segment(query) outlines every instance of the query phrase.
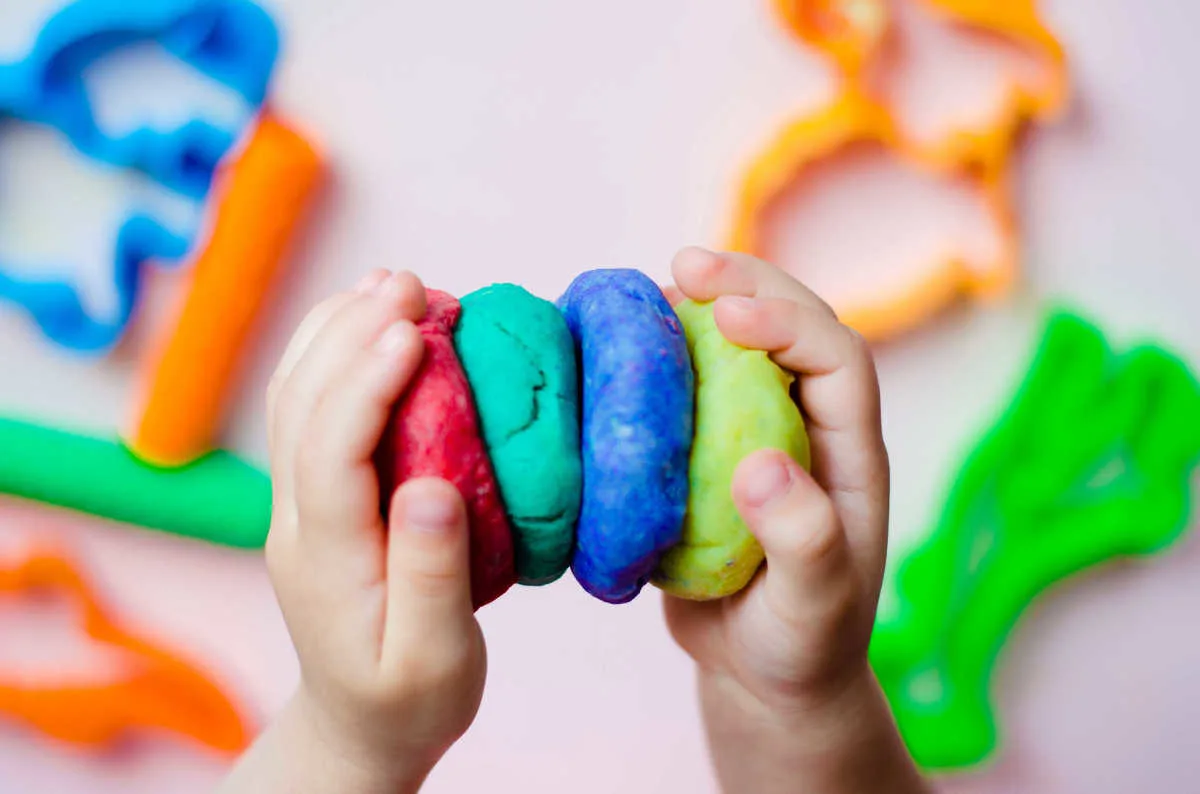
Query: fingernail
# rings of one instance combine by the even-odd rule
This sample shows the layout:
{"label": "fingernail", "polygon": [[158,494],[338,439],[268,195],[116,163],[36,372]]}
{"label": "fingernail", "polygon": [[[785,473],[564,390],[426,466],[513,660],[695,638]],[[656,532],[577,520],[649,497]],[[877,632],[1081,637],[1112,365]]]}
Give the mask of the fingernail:
{"label": "fingernail", "polygon": [[753,477],[748,478],[743,495],[745,500],[751,507],[760,508],[784,495],[791,488],[792,474],[789,468],[781,461],[773,458],[769,463],[763,463]]}
{"label": "fingernail", "polygon": [[399,280],[396,274],[390,274],[374,288],[373,293],[381,297],[388,298],[395,298],[399,296],[402,290]]}
{"label": "fingernail", "polygon": [[376,287],[381,281],[387,277],[387,273],[382,273],[378,271],[373,271],[365,276],[358,282],[354,288],[354,292],[361,294],[366,294]]}
{"label": "fingernail", "polygon": [[742,296],[722,296],[718,298],[718,302],[737,312],[747,313],[753,311],[757,308],[757,301],[753,298]]}
{"label": "fingernail", "polygon": [[374,348],[377,353],[388,355],[395,354],[410,342],[416,330],[411,323],[402,321],[394,324],[385,330],[376,342]]}
{"label": "fingernail", "polygon": [[406,506],[405,513],[407,524],[415,531],[431,534],[440,534],[449,531],[453,526],[458,516],[454,505],[444,499],[425,499],[415,499]]}

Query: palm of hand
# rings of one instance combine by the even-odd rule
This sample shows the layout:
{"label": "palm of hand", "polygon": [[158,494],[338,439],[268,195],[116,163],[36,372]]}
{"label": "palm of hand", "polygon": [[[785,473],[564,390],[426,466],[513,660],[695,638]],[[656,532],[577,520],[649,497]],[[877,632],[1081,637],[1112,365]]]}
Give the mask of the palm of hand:
{"label": "palm of hand", "polygon": [[825,614],[816,619],[790,617],[804,612],[774,602],[779,591],[769,587],[770,570],[763,570],[751,586],[734,597],[715,602],[694,602],[671,597],[664,598],[664,611],[672,636],[704,673],[728,677],[765,706],[784,700],[803,701],[809,693],[826,689],[865,657],[873,623],[873,609],[864,609],[858,592],[845,599],[837,614]]}

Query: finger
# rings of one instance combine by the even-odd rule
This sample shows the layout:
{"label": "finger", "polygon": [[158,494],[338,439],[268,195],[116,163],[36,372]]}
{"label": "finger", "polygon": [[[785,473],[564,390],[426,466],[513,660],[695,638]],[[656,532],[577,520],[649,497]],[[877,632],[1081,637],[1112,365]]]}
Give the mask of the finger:
{"label": "finger", "polygon": [[312,341],[331,318],[343,307],[358,297],[357,293],[344,291],[323,301],[311,310],[298,327],[280,360],[269,382],[266,394],[266,403],[268,422],[268,442],[274,448],[274,418],[279,396],[285,383],[299,360],[307,350]]}
{"label": "finger", "polygon": [[881,577],[886,550],[886,534],[889,491],[889,465],[882,433],[879,383],[871,353],[863,338],[820,308],[780,298],[719,297],[714,308],[717,325],[728,340],[740,346],[770,351],[777,364],[799,374],[798,389],[811,443],[814,477],[829,493],[845,525],[855,556],[866,571]]}
{"label": "finger", "polygon": [[454,486],[441,479],[423,478],[406,482],[397,491],[392,501],[387,557],[388,598],[383,651],[385,657],[394,659],[412,653],[413,648],[452,642],[474,622],[470,578],[468,519],[462,497]]}
{"label": "finger", "polygon": [[391,274],[383,269],[374,269],[361,279],[352,290],[335,295],[314,307],[299,325],[283,354],[273,374],[267,390],[267,403],[268,417],[272,412],[279,390],[319,331],[332,316],[347,303],[359,296],[370,292]]}
{"label": "finger", "polygon": [[424,347],[422,337],[413,322],[399,319],[352,356],[323,394],[308,421],[297,463],[297,502],[301,516],[320,527],[347,527],[343,532],[328,532],[328,542],[349,542],[352,528],[372,532],[374,541],[379,536],[379,483],[373,460],[393,408],[422,362]]}
{"label": "finger", "polygon": [[663,607],[668,629],[676,642],[692,659],[705,659],[716,668],[725,665],[728,646],[725,625],[721,618],[728,605],[725,600],[707,601],[696,601],[679,598],[663,594]]}
{"label": "finger", "polygon": [[678,252],[672,266],[672,274],[678,288],[686,297],[699,302],[710,302],[724,295],[752,297],[786,297],[804,305],[819,308],[836,318],[832,309],[814,293],[781,270],[757,258],[737,253],[715,253],[701,248],[691,247]]}
{"label": "finger", "polygon": [[400,320],[417,321],[425,315],[425,292],[417,278],[408,272],[387,277],[368,294],[357,295],[342,304],[324,323],[300,356],[280,388],[273,412],[274,441],[272,454],[273,472],[279,488],[294,489],[295,463],[301,439],[307,434],[309,422],[319,400],[352,358],[378,338],[389,325]]}
{"label": "finger", "polygon": [[809,630],[821,631],[835,628],[848,618],[857,600],[859,578],[853,564],[848,542],[836,509],[828,496],[812,478],[786,454],[772,449],[749,456],[742,462],[735,474],[732,491],[735,502],[747,525],[763,547],[767,560],[763,594],[775,613]]}
{"label": "finger", "polygon": [[279,397],[295,366],[324,327],[342,308],[378,287],[390,274],[384,269],[375,269],[369,273],[350,291],[337,294],[320,303],[310,311],[295,332],[270,379],[266,393],[267,434],[274,488],[273,494],[276,505],[287,504],[294,492],[290,470],[290,460],[284,462],[282,454],[277,454],[276,430],[278,424],[276,416]]}
{"label": "finger", "polygon": [[676,307],[686,299],[682,292],[675,286],[668,285],[668,286],[662,288],[664,296],[672,307]]}

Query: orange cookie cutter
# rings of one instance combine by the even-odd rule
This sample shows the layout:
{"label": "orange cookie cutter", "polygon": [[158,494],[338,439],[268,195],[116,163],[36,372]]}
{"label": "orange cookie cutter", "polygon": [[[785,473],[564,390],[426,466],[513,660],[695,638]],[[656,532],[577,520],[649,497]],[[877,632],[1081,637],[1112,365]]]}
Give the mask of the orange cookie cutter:
{"label": "orange cookie cutter", "polygon": [[[884,45],[893,24],[887,0],[772,0],[776,13],[788,29],[804,42],[822,52],[833,61],[844,80],[861,85],[867,77],[866,72]],[[1039,16],[1036,0],[919,0],[932,10],[959,24],[967,25],[1039,51],[1050,66],[1048,80],[1038,91],[1028,92],[1013,83],[1012,90],[1027,94],[1020,103],[1005,103],[1001,116],[1055,113],[1065,104],[1069,91],[1065,52],[1061,42]]]}
{"label": "orange cookie cutter", "polygon": [[270,112],[263,113],[243,150],[219,174],[219,202],[209,240],[192,266],[184,298],[169,336],[146,359],[135,418],[125,438],[132,452],[154,465],[174,467],[190,463],[213,450],[226,408],[226,397],[245,348],[285,260],[289,245],[305,216],[323,172],[321,156],[303,136]]}
{"label": "orange cookie cutter", "polygon": [[773,0],[776,11],[791,32],[829,57],[837,67],[842,84],[840,94],[830,106],[791,123],[749,164],[736,199],[729,248],[763,257],[760,224],[766,208],[810,166],[855,144],[877,144],[917,167],[941,176],[965,179],[976,190],[1000,237],[1000,249],[991,262],[973,264],[957,253],[934,266],[930,273],[889,296],[855,306],[839,307],[842,318],[872,340],[904,333],[962,298],[989,299],[1009,293],[1019,273],[1019,233],[1009,180],[1009,161],[1019,132],[1027,122],[1055,115],[1065,104],[1069,91],[1065,54],[1060,42],[1038,17],[1034,0],[924,0],[935,10],[954,20],[1039,50],[1051,67],[1046,82],[1033,91],[1012,79],[996,114],[979,129],[952,129],[935,141],[924,143],[907,136],[884,101],[872,94],[869,71],[878,59],[892,25],[884,0]]}
{"label": "orange cookie cutter", "polygon": [[222,753],[237,754],[249,746],[254,730],[226,695],[201,672],[176,655],[122,629],[107,613],[67,557],[45,549],[10,567],[0,567],[0,594],[12,597],[47,591],[61,593],[81,609],[83,629],[92,640],[122,651],[131,661],[127,678],[119,682],[93,685],[76,683],[33,687],[0,680],[0,712],[58,740],[87,747],[102,747],[132,731],[154,731],[175,734]]}

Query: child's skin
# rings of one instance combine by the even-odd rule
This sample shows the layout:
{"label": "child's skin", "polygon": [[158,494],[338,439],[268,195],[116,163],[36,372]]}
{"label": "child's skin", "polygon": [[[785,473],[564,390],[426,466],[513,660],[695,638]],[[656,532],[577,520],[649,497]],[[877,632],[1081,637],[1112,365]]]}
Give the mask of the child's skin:
{"label": "child's skin", "polygon": [[[376,271],[354,289],[318,305],[298,330],[269,388],[268,405],[275,511],[266,553],[271,576],[302,667],[302,683],[283,713],[236,767],[223,792],[406,794],[416,791],[443,754],[471,726],[480,702],[486,674],[486,648],[470,602],[466,513],[454,487],[430,478],[406,483],[394,497],[389,528],[379,516],[379,486],[371,459],[391,411],[421,361],[422,343],[413,323],[424,314],[423,288],[413,274]],[[676,639],[697,663],[704,720],[721,785],[729,794],[923,794],[927,791],[902,744],[866,658],[886,552],[889,470],[881,433],[878,381],[868,348],[817,296],[780,271],[749,257],[686,248],[675,258],[673,299],[715,300],[718,327],[734,343],[770,351],[780,365],[800,374],[800,399],[808,421],[814,464],[811,476],[777,451],[752,454],[740,466],[732,489],[742,515],[767,552],[767,567],[744,593],[721,602],[695,603],[666,598],[667,621]]]}

